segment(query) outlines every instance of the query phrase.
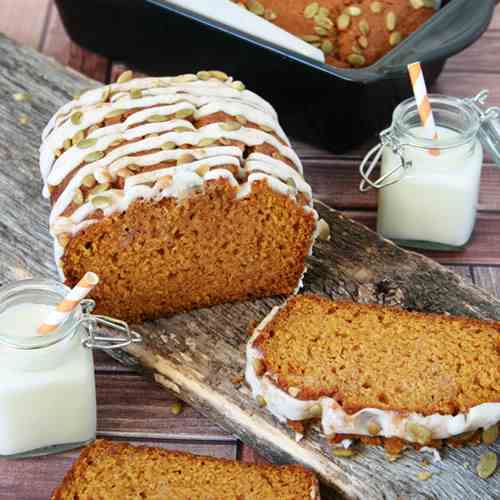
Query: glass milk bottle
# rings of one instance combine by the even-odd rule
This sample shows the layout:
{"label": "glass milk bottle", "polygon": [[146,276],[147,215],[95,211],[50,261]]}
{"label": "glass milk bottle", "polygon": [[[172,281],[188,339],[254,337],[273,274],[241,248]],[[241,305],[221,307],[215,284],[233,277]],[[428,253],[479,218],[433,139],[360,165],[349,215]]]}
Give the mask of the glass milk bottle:
{"label": "glass milk bottle", "polygon": [[[96,438],[96,401],[93,358],[91,347],[106,348],[122,347],[133,341],[141,340],[136,333],[130,332],[124,323],[100,316],[93,316],[88,313],[93,307],[93,301],[83,301],[53,333],[43,335],[37,334],[37,328],[47,316],[48,312],[64,298],[69,289],[56,281],[46,280],[25,280],[1,287],[0,293],[0,458],[21,458],[55,453],[84,445]],[[105,325],[126,333],[122,338],[96,336],[96,325]]]}
{"label": "glass milk bottle", "polygon": [[[473,99],[461,99],[440,95],[429,95],[437,128],[438,138],[434,140],[426,137],[425,131],[421,124],[416,102],[413,98],[403,102],[394,110],[392,126],[380,134],[381,143],[368,153],[360,168],[360,172],[363,177],[360,188],[363,192],[373,186],[378,189],[377,232],[383,236],[403,246],[436,250],[462,250],[471,237],[476,219],[483,159],[483,143],[496,161],[500,162],[498,109],[482,110],[487,93],[483,92]],[[370,175],[381,156],[382,160],[379,180],[371,181]],[[368,162],[375,153],[374,159],[368,167]]]}

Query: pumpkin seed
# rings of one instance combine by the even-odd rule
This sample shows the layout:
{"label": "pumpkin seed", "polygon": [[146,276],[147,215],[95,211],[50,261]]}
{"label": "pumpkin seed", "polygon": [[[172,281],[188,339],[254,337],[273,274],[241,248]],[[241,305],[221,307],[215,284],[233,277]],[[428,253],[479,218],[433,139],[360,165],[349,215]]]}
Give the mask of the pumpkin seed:
{"label": "pumpkin seed", "polygon": [[71,139],[67,139],[66,140],[65,139],[63,143],[63,147],[64,149],[68,149],[72,146],[72,142]]}
{"label": "pumpkin seed", "polygon": [[214,144],[216,141],[216,139],[212,138],[202,138],[197,144],[198,147],[205,147]]}
{"label": "pumpkin seed", "polygon": [[276,13],[272,10],[270,9],[266,9],[264,13],[264,18],[269,21],[274,21],[278,17]]}
{"label": "pumpkin seed", "polygon": [[389,42],[391,46],[395,46],[399,44],[402,40],[402,36],[400,32],[396,31],[395,31],[393,32],[392,32],[389,38]]}
{"label": "pumpkin seed", "polygon": [[238,122],[243,125],[245,125],[247,124],[247,120],[245,116],[241,115],[236,115],[235,117]]}
{"label": "pumpkin seed", "polygon": [[126,70],[119,75],[116,81],[116,83],[120,84],[125,83],[129,81],[133,78],[133,72],[130,70]]}
{"label": "pumpkin seed", "polygon": [[90,201],[92,205],[95,209],[103,209],[108,207],[111,205],[112,201],[111,197],[107,195],[96,195],[91,197]]}
{"label": "pumpkin seed", "polygon": [[321,37],[317,35],[304,35],[300,37],[305,41],[310,43],[313,42],[319,42],[321,41]]}
{"label": "pumpkin seed", "polygon": [[123,178],[129,177],[133,175],[134,175],[132,171],[125,167],[117,171],[117,176]]}
{"label": "pumpkin seed", "polygon": [[397,461],[400,457],[401,459],[401,454],[396,454],[386,453],[385,456],[386,460],[391,463]]}
{"label": "pumpkin seed", "polygon": [[320,8],[318,2],[314,2],[307,5],[304,10],[304,17],[308,19],[310,19],[314,18],[317,14]]}
{"label": "pumpkin seed", "polygon": [[494,443],[497,439],[499,434],[497,425],[494,425],[488,428],[484,429],[483,430],[482,435],[482,439],[485,444],[489,445]]}
{"label": "pumpkin seed", "polygon": [[329,17],[330,13],[330,9],[326,7],[320,7],[318,11],[318,15],[322,16],[323,17]]}
{"label": "pumpkin seed", "polygon": [[363,55],[354,53],[347,55],[347,61],[354,67],[360,67],[364,65],[366,61]]}
{"label": "pumpkin seed", "polygon": [[310,409],[310,415],[313,417],[321,417],[322,413],[322,408],[320,404],[314,404]]}
{"label": "pumpkin seed", "polygon": [[478,475],[483,479],[490,477],[495,471],[497,467],[498,460],[497,455],[493,452],[488,452],[482,455],[476,469]]}
{"label": "pumpkin seed", "polygon": [[253,363],[253,367],[255,372],[257,376],[262,376],[265,372],[265,363],[260,359],[255,359]]}
{"label": "pumpkin seed", "polygon": [[72,202],[77,205],[82,205],[84,200],[84,197],[82,191],[78,188],[77,188],[73,197]]}
{"label": "pumpkin seed", "polygon": [[68,233],[63,233],[58,236],[57,239],[61,247],[64,248],[67,246],[70,240],[70,237]]}
{"label": "pumpkin seed", "polygon": [[101,159],[106,155],[103,151],[94,151],[85,156],[83,159],[84,162],[89,163],[95,162]]}
{"label": "pumpkin seed", "polygon": [[108,99],[111,93],[111,89],[109,86],[105,86],[103,89],[102,95],[101,96],[101,100],[102,102],[106,102]]}
{"label": "pumpkin seed", "polygon": [[226,81],[229,78],[227,74],[221,71],[216,70],[212,70],[209,72],[211,76],[217,79],[222,81]]}
{"label": "pumpkin seed", "polygon": [[233,131],[241,129],[242,125],[237,121],[228,121],[219,124],[222,129],[228,131]]}
{"label": "pumpkin seed", "polygon": [[155,114],[150,116],[145,120],[148,122],[152,123],[163,122],[168,120],[168,117],[163,115],[157,114]]}
{"label": "pumpkin seed", "polygon": [[351,449],[339,448],[333,448],[332,451],[333,455],[337,457],[342,457],[347,458],[352,457],[355,455],[355,451]]}
{"label": "pumpkin seed", "polygon": [[332,52],[333,50],[333,43],[329,40],[324,40],[321,45],[321,50],[326,54],[328,54]]}
{"label": "pumpkin seed", "polygon": [[198,167],[195,170],[198,176],[202,177],[210,170],[210,166],[206,164],[203,164]]}
{"label": "pumpkin seed", "polygon": [[428,8],[431,8],[436,9],[436,4],[435,0],[423,0],[424,2],[424,6]]}
{"label": "pumpkin seed", "polygon": [[197,74],[197,76],[200,80],[205,81],[210,79],[210,73],[207,71],[199,71]]}
{"label": "pumpkin seed", "polygon": [[177,401],[178,402],[174,402],[170,407],[171,414],[178,415],[183,411],[183,406],[181,402]]}
{"label": "pumpkin seed", "polygon": [[174,131],[177,132],[192,132],[192,129],[188,127],[186,127],[180,126],[182,127],[178,127],[174,128]]}
{"label": "pumpkin seed", "polygon": [[406,429],[410,436],[411,440],[418,443],[418,444],[425,445],[431,441],[432,435],[431,431],[425,427],[416,423],[411,421],[406,424]]}
{"label": "pumpkin seed", "polygon": [[123,109],[115,109],[111,111],[104,117],[107,118],[113,118],[121,115],[125,113],[127,111]]}
{"label": "pumpkin seed", "polygon": [[76,111],[71,115],[70,119],[73,125],[78,125],[81,123],[81,119],[83,115],[84,114],[80,111]]}
{"label": "pumpkin seed", "polygon": [[267,403],[265,399],[262,395],[257,395],[256,397],[256,401],[259,407],[264,407],[268,404]]}
{"label": "pumpkin seed", "polygon": [[73,145],[77,145],[80,142],[85,138],[85,134],[84,131],[78,131],[73,137],[71,140]]}
{"label": "pumpkin seed", "polygon": [[171,150],[176,148],[176,143],[172,141],[168,141],[161,145],[161,149],[164,150]]}
{"label": "pumpkin seed", "polygon": [[90,175],[85,176],[82,181],[82,185],[87,188],[91,188],[95,186],[96,184],[96,180],[93,174],[88,174]]}
{"label": "pumpkin seed", "polygon": [[256,0],[248,0],[247,3],[247,7],[249,11],[259,16],[261,16],[264,14],[265,10],[264,6],[259,2]]}
{"label": "pumpkin seed", "polygon": [[31,100],[31,96],[29,93],[25,92],[17,92],[19,93],[14,93],[13,96],[14,100],[20,102],[26,101],[30,101]]}
{"label": "pumpkin seed", "polygon": [[93,195],[99,194],[104,192],[108,190],[110,186],[108,183],[103,183],[96,185],[92,190],[91,188],[90,194]]}
{"label": "pumpkin seed", "polygon": [[362,34],[367,35],[369,35],[368,34],[370,30],[369,23],[364,19],[362,19],[358,24],[358,26]]}
{"label": "pumpkin seed", "polygon": [[431,473],[427,471],[422,471],[418,473],[417,474],[417,479],[422,480],[420,481],[425,481],[429,480],[432,476],[432,473]]}
{"label": "pumpkin seed", "polygon": [[142,97],[142,90],[140,89],[134,89],[130,90],[130,97],[133,99],[137,99]]}
{"label": "pumpkin seed", "polygon": [[77,147],[81,149],[84,149],[92,147],[96,145],[97,141],[97,139],[93,138],[88,138],[86,139],[81,140],[77,143]]}
{"label": "pumpkin seed", "polygon": [[351,19],[350,18],[347,14],[341,14],[337,19],[337,26],[338,30],[342,31],[347,30],[350,24]]}
{"label": "pumpkin seed", "polygon": [[329,32],[326,28],[319,26],[314,26],[314,28],[313,28],[315,32],[316,33],[321,36],[326,36],[330,33]]}
{"label": "pumpkin seed", "polygon": [[351,48],[351,49],[354,54],[362,54],[362,50],[361,49],[357,44],[358,43],[354,43]]}
{"label": "pumpkin seed", "polygon": [[185,74],[174,77],[173,82],[188,83],[194,81],[197,79],[197,76],[193,74]]}
{"label": "pumpkin seed", "polygon": [[271,127],[261,124],[260,123],[259,128],[262,130],[268,133],[272,133],[274,131]]}
{"label": "pumpkin seed", "polygon": [[397,18],[396,14],[392,11],[388,11],[386,15],[385,20],[385,24],[388,31],[392,31],[396,28],[397,22]]}
{"label": "pumpkin seed", "polygon": [[375,1],[370,4],[370,8],[373,13],[377,14],[382,12],[383,8],[383,7],[382,3],[378,1]]}
{"label": "pumpkin seed", "polygon": [[294,398],[295,398],[299,395],[300,391],[300,389],[296,387],[289,387],[288,389],[288,393]]}
{"label": "pumpkin seed", "polygon": [[23,114],[19,116],[18,120],[21,125],[27,125],[30,121],[29,115]]}
{"label": "pumpkin seed", "polygon": [[367,37],[365,36],[360,36],[357,41],[360,47],[361,47],[364,49],[368,48],[369,42]]}
{"label": "pumpkin seed", "polygon": [[172,176],[168,175],[161,177],[156,183],[155,187],[161,190],[165,189],[166,188],[171,185],[173,181]]}
{"label": "pumpkin seed", "polygon": [[195,161],[195,157],[193,155],[189,154],[182,154],[177,160],[177,165],[180,165],[190,163],[194,161]]}
{"label": "pumpkin seed", "polygon": [[187,108],[186,109],[182,109],[176,112],[175,115],[176,118],[181,119],[186,118],[193,115],[194,111],[193,109]]}
{"label": "pumpkin seed", "polygon": [[320,219],[318,222],[318,238],[322,241],[329,241],[331,237],[330,232],[330,228],[328,224],[324,219]]}
{"label": "pumpkin seed", "polygon": [[334,25],[331,19],[317,15],[314,19],[316,25],[324,28],[328,30],[332,29]]}
{"label": "pumpkin seed", "polygon": [[240,91],[244,91],[246,87],[245,86],[243,82],[239,81],[234,81],[231,83],[231,87],[236,90]]}
{"label": "pumpkin seed", "polygon": [[358,6],[350,6],[346,8],[345,11],[348,15],[355,17],[360,16],[362,13],[362,9]]}
{"label": "pumpkin seed", "polygon": [[381,429],[380,425],[376,422],[374,421],[370,421],[367,427],[367,429],[369,434],[373,436],[377,435],[380,433]]}
{"label": "pumpkin seed", "polygon": [[424,1],[422,0],[410,0],[410,3],[412,7],[416,10],[420,9],[420,8],[424,7]]}

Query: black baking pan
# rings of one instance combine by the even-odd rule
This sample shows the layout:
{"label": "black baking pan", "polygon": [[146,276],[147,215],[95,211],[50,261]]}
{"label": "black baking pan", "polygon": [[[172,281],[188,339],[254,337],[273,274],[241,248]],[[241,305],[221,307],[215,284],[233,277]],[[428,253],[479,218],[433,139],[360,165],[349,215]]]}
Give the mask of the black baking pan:
{"label": "black baking pan", "polygon": [[170,4],[165,0],[55,0],[66,29],[76,43],[112,59],[125,62],[148,74],[167,75],[196,72],[201,69],[220,69],[240,80],[272,103],[279,113],[281,122],[290,135],[322,146],[339,153],[360,144],[388,125],[396,105],[412,93],[405,65],[418,59],[422,63],[429,84],[438,77],[447,59],[473,43],[486,31],[493,15],[495,0],[449,0],[443,2],[443,7],[423,26],[384,57],[368,68],[356,69],[339,69],[297,54]]}

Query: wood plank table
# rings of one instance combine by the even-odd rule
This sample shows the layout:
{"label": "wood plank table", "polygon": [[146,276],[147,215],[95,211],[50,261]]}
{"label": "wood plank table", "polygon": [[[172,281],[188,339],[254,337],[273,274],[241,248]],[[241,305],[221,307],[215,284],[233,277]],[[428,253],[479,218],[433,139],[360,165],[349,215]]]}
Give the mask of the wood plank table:
{"label": "wood plank table", "polygon": [[[185,406],[181,414],[175,417],[170,408],[175,399],[161,388],[129,370],[101,353],[95,353],[98,406],[98,436],[147,444],[258,463],[263,460],[251,449],[190,408]],[[110,61],[74,45],[65,34],[56,9],[51,0],[2,0],[0,7],[0,30],[19,42],[36,48],[86,75],[104,82],[112,80],[123,68],[119,61]],[[426,253],[494,295],[500,296],[500,170],[496,170],[486,161],[483,177],[478,221],[472,243],[462,253]],[[357,166],[366,147],[338,156],[296,141],[294,145],[304,162],[305,170],[316,197],[361,222],[373,227],[376,216],[376,200],[374,194],[359,194]],[[433,91],[455,95],[471,95],[482,88],[490,88],[492,104],[500,104],[500,66],[497,62],[500,49],[500,13],[498,11],[489,30],[480,41],[463,53],[451,59]],[[70,452],[65,454],[20,462],[0,460],[0,499],[39,499],[48,498],[53,488],[61,479],[78,452]],[[10,95],[3,95],[0,99],[11,99]],[[0,276],[0,285],[6,277]]]}

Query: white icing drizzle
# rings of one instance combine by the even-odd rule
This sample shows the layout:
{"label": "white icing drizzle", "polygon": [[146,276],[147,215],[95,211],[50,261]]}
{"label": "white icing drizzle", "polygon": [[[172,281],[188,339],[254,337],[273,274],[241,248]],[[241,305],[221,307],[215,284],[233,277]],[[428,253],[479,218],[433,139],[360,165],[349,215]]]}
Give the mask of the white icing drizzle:
{"label": "white icing drizzle", "polygon": [[485,403],[471,408],[467,413],[454,416],[437,414],[426,416],[417,413],[403,414],[396,411],[382,410],[374,408],[366,408],[354,414],[347,414],[335,399],[326,396],[315,400],[304,400],[296,399],[275,384],[271,373],[265,373],[259,377],[254,369],[256,359],[263,359],[263,354],[252,345],[268,324],[283,306],[275,307],[257,327],[247,344],[245,377],[252,390],[254,398],[260,395],[266,400],[266,407],[279,421],[311,419],[314,415],[313,407],[320,405],[322,410],[321,425],[324,435],[343,434],[349,434],[369,436],[368,428],[369,422],[376,422],[381,429],[378,435],[382,437],[396,437],[411,442],[413,438],[407,430],[407,424],[412,421],[432,431],[432,439],[444,439],[482,428],[487,428],[497,424],[500,420],[500,403]]}
{"label": "white icing drizzle", "polygon": [[[305,194],[307,202],[303,209],[318,218],[313,208],[311,188],[302,177],[302,165],[280,125],[275,111],[270,104],[252,92],[233,88],[233,80],[221,81],[216,78],[200,81],[194,74],[177,77],[136,79],[85,92],[80,98],[64,105],[52,118],[43,131],[40,152],[40,168],[44,183],[44,195],[48,197],[50,187],[57,187],[74,171],[73,175],[59,194],[51,210],[50,229],[55,239],[55,253],[58,266],[64,251],[57,238],[63,234],[73,235],[99,221],[93,214],[100,209],[105,216],[126,210],[135,199],[158,200],[167,197],[181,198],[204,189],[206,184],[221,178],[237,190],[237,200],[249,195],[255,182],[264,181],[275,191],[295,199],[299,193]],[[90,194],[74,212],[67,216],[62,216],[90,175],[103,187],[100,193]],[[220,112],[234,117],[238,124],[235,131],[219,122],[208,124],[197,129],[189,119],[183,119],[188,109],[196,121]],[[263,153],[254,152],[244,159],[242,147],[221,145],[218,140],[232,140],[249,147],[268,144],[291,164]],[[86,139],[95,139],[95,144],[65,146],[75,135],[93,127]],[[103,122],[111,112],[132,112],[123,122],[103,126]],[[123,189],[110,188],[110,183],[128,167],[132,169],[127,171]],[[166,162],[176,163],[187,154],[180,164],[145,172],[140,170]],[[107,198],[104,208],[96,208],[91,201],[97,196]],[[132,98],[131,90],[142,90],[136,98]],[[248,121],[263,128],[245,126]],[[157,121],[157,115],[165,116],[165,121]],[[160,182],[165,176],[169,176],[169,182]],[[188,150],[179,146],[192,146]]]}

